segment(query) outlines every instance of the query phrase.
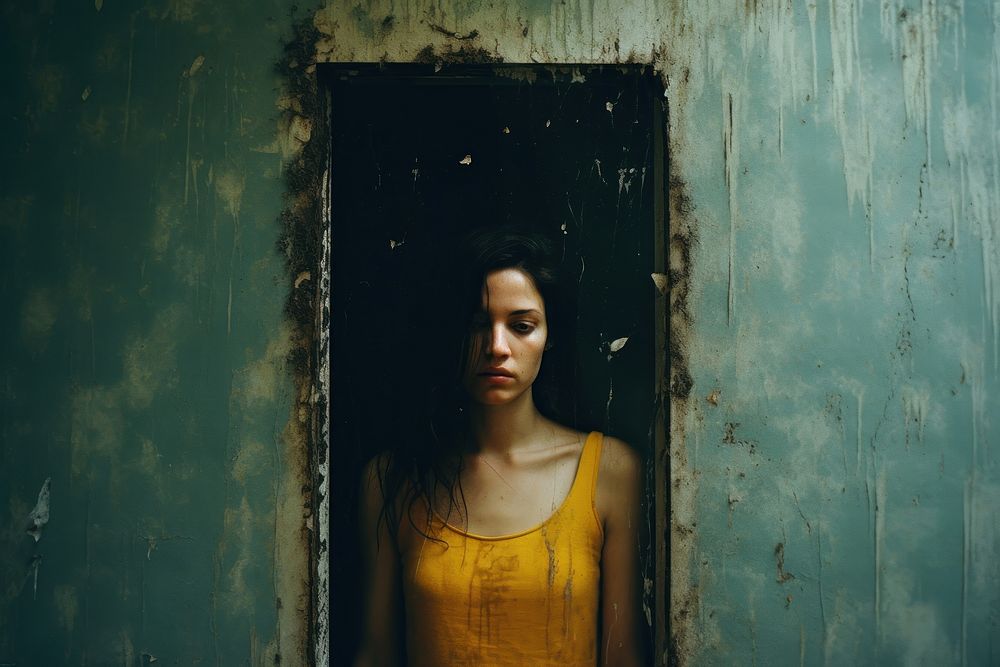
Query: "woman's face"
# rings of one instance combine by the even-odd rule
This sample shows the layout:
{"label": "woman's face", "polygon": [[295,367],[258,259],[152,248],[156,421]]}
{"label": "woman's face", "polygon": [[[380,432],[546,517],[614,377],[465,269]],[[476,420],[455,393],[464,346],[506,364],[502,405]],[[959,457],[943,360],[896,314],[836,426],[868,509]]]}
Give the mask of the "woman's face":
{"label": "woman's face", "polygon": [[486,276],[481,310],[474,316],[470,344],[470,356],[463,379],[465,388],[476,403],[487,405],[499,405],[511,402],[529,390],[539,371],[548,336],[543,299],[530,276],[519,269],[509,268],[491,272]]}

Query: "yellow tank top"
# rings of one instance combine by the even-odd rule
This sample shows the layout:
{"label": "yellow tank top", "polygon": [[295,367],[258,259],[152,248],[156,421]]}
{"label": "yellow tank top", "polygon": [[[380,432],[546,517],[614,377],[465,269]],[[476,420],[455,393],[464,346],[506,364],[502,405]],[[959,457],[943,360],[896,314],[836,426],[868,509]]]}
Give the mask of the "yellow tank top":
{"label": "yellow tank top", "polygon": [[594,502],[603,435],[593,431],[586,439],[571,490],[561,506],[544,523],[515,534],[491,537],[472,534],[451,526],[436,515],[432,517],[428,534],[442,542],[425,538],[403,519],[400,535],[408,665],[422,667],[530,665],[595,666],[597,659],[598,608],[603,530]]}

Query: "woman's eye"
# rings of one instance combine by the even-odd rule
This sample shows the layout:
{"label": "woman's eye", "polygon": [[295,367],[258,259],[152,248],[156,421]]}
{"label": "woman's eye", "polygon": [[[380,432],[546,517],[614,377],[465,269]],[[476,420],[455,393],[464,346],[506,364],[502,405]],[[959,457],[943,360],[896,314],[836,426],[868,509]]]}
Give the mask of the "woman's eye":
{"label": "woman's eye", "polygon": [[529,333],[535,329],[534,324],[527,322],[515,322],[512,326],[513,329],[519,333]]}

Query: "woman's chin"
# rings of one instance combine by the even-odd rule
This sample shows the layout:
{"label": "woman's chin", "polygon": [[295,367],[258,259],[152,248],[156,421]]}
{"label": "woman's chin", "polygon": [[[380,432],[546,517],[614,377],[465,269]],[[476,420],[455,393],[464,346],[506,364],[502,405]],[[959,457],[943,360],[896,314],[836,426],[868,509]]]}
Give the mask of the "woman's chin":
{"label": "woman's chin", "polygon": [[481,405],[488,406],[495,406],[508,404],[517,398],[517,394],[505,389],[489,389],[475,393],[475,401]]}

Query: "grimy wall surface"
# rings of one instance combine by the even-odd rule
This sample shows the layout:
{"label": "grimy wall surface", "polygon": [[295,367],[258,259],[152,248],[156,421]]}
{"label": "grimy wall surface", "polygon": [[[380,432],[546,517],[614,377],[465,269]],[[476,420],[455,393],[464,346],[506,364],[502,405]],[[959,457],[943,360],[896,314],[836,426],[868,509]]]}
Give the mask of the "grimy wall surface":
{"label": "grimy wall surface", "polygon": [[[311,279],[286,268],[274,243],[288,232],[281,194],[311,195],[282,176],[311,139],[308,88],[288,86],[305,62],[275,73],[285,39],[320,61],[502,60],[510,63],[651,62],[665,81],[669,108],[671,266],[670,493],[672,651],[682,664],[991,664],[1000,654],[1000,528],[991,513],[1000,501],[997,449],[1000,390],[1000,7],[988,2],[826,0],[566,2],[369,1],[336,3],[291,15],[287,5],[173,0],[126,6],[99,0],[92,6],[3,7],[4,152],[0,226],[4,318],[0,496],[7,507],[0,552],[0,661],[24,663],[139,662],[144,654],[220,664],[301,659],[303,575],[298,450],[306,439],[294,425],[301,379],[286,361],[298,340],[281,307]],[[32,537],[25,530],[48,477],[48,522]]]}
{"label": "grimy wall surface", "polygon": [[298,343],[284,309],[293,285],[278,245],[285,171],[297,152],[277,131],[282,82],[275,70],[291,27],[287,3],[132,2],[88,1],[0,4],[0,68],[3,80],[0,183],[0,611],[0,663],[7,665],[272,664],[303,664],[308,610],[308,532],[303,514],[304,439],[298,416],[300,398],[289,357]]}
{"label": "grimy wall surface", "polygon": [[632,2],[521,2],[510,3],[424,2],[332,3],[316,16],[321,60],[442,60],[476,54],[515,63],[652,62],[665,80],[669,105],[671,312],[671,629],[673,648],[681,662],[693,664],[995,664],[1000,657],[1000,527],[992,511],[1000,502],[997,444],[1000,407],[1000,121],[1000,5],[978,2],[806,0]]}

